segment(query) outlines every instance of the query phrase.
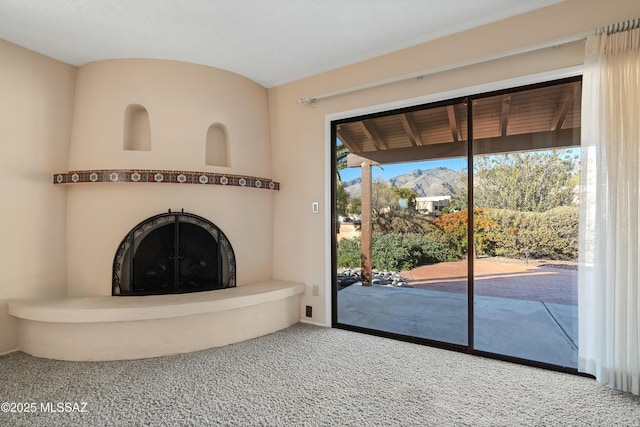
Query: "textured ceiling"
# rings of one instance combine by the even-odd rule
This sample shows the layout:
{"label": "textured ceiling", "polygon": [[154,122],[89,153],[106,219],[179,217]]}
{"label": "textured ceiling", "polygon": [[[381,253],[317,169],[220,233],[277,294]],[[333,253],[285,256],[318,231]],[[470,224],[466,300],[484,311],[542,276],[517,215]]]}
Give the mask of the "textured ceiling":
{"label": "textured ceiling", "polygon": [[0,0],[0,38],[77,66],[97,60],[117,58],[150,58],[179,60],[217,67],[243,75],[267,87],[271,87],[512,16],[562,1],[557,0],[176,0]]}

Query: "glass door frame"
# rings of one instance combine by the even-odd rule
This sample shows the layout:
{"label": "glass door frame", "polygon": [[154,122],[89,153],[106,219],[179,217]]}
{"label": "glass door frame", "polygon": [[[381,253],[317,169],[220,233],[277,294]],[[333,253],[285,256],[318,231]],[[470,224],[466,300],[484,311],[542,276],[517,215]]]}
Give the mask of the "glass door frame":
{"label": "glass door frame", "polygon": [[[337,219],[336,202],[337,174],[336,153],[337,127],[341,124],[451,105],[462,103],[466,104],[467,120],[467,145],[466,149],[468,194],[467,203],[467,236],[474,236],[474,207],[473,143],[473,101],[480,99],[569,83],[582,81],[582,74],[569,77],[548,80],[538,83],[528,84],[434,102],[334,120],[330,121],[330,140],[331,170],[330,175],[331,229],[331,326],[337,328],[440,348],[514,363],[583,376],[590,376],[578,372],[577,369],[474,349],[474,257],[467,256],[467,345],[460,345],[398,334],[340,323],[338,317],[337,251]],[[474,239],[467,237],[467,253],[472,255],[474,248]]]}

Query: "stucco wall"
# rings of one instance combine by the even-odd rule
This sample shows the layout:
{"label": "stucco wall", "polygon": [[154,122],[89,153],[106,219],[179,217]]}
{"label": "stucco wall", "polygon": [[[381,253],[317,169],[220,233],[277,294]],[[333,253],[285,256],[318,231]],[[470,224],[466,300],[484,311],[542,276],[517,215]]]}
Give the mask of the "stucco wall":
{"label": "stucco wall", "polygon": [[[640,2],[633,0],[569,0],[552,6],[339,69],[270,89],[269,94],[273,166],[276,179],[286,184],[276,198],[274,214],[274,278],[302,282],[308,285],[302,301],[301,318],[305,304],[313,306],[313,322],[330,324],[329,296],[331,281],[329,266],[328,223],[329,163],[325,119],[327,115],[451,91],[581,65],[583,61],[583,43],[579,41],[556,48],[548,48],[427,76],[420,80],[415,79],[318,101],[315,106],[297,104],[297,99],[313,96],[454,64],[474,61],[479,58],[512,53],[575,35],[593,31],[599,27],[640,16]],[[321,214],[311,214],[311,201],[321,201]],[[312,284],[320,284],[320,296],[312,296]]]}
{"label": "stucco wall", "polygon": [[[80,67],[78,71],[69,163],[70,170],[143,168],[215,172],[271,178],[271,170],[267,94],[263,87],[243,77],[219,69],[180,62],[159,60],[110,60],[97,62]],[[263,189],[185,184],[125,183],[68,184],[68,277],[69,295],[110,295],[113,257],[120,242],[129,230],[146,218],[166,211],[181,209],[207,218],[223,230],[234,248],[237,264],[237,285],[271,279],[272,254],[273,191]],[[143,105],[148,112],[151,146],[150,151],[132,151],[123,149],[124,113],[129,104]],[[228,131],[229,167],[206,166],[206,138],[209,127],[218,122]]]}
{"label": "stucco wall", "polygon": [[[3,144],[0,159],[0,187],[4,202],[0,220],[4,226],[0,248],[0,354],[17,347],[16,324],[6,313],[6,300],[61,295],[107,295],[110,291],[111,264],[117,245],[129,229],[148,216],[171,209],[182,209],[206,217],[222,228],[236,250],[239,285],[271,278],[303,282],[308,285],[301,304],[301,318],[305,304],[314,306],[313,322],[328,323],[330,298],[328,193],[329,161],[325,119],[329,115],[574,66],[583,63],[582,42],[527,53],[321,101],[314,107],[296,104],[298,99],[497,54],[502,54],[593,30],[597,27],[640,16],[640,3],[635,0],[568,0],[556,5],[268,90],[237,75],[212,68],[170,61],[142,60],[100,61],[77,69],[0,40],[0,138]],[[281,182],[280,192],[243,188],[163,184],[77,184],[52,186],[52,173],[71,169],[138,168],[197,170],[261,176]],[[125,107],[130,104],[142,104],[150,117],[151,151],[123,151],[123,124]],[[229,137],[229,167],[205,165],[205,140],[208,128],[216,122],[224,125]],[[313,215],[310,203],[320,201],[320,213]],[[320,296],[312,296],[312,284],[320,285]]]}
{"label": "stucco wall", "polygon": [[17,348],[17,321],[7,314],[7,300],[63,295],[66,294],[66,189],[52,187],[52,172],[66,169],[68,153],[76,68],[0,40],[0,191],[2,198],[0,221],[2,225],[0,252],[0,354]]}

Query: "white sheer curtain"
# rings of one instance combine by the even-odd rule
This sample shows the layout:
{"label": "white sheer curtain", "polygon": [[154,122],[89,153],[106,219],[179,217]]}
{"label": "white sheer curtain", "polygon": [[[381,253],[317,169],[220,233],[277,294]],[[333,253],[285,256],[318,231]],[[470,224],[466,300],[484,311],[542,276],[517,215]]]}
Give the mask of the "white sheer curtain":
{"label": "white sheer curtain", "polygon": [[583,81],[582,130],[583,162],[581,177],[580,260],[579,275],[579,371],[594,375],[599,383],[640,396],[640,148],[640,29],[605,35],[590,36],[587,41]]}

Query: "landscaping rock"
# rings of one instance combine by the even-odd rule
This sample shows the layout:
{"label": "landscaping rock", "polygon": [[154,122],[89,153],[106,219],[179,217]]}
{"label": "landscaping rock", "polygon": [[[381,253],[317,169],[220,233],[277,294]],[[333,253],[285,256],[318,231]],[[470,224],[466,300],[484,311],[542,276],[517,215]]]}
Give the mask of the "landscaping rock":
{"label": "landscaping rock", "polygon": [[[399,272],[387,271],[381,271],[374,269],[373,272],[372,285],[383,286],[410,287],[402,277],[401,277]],[[361,268],[339,268],[337,274],[338,290],[342,289],[353,284],[361,281]]]}

